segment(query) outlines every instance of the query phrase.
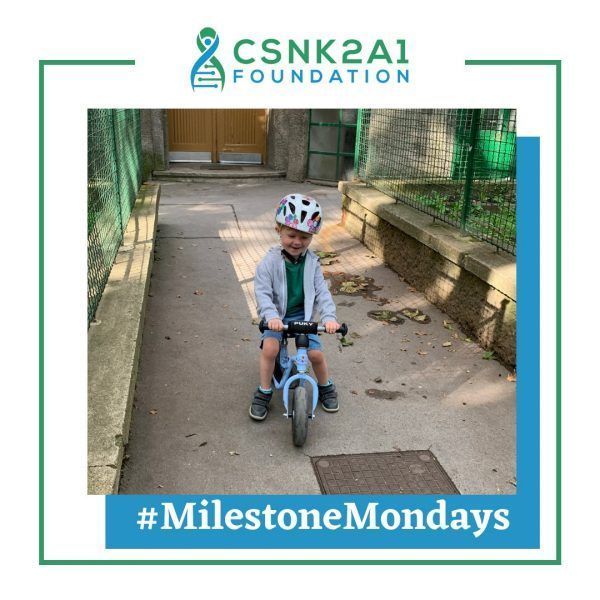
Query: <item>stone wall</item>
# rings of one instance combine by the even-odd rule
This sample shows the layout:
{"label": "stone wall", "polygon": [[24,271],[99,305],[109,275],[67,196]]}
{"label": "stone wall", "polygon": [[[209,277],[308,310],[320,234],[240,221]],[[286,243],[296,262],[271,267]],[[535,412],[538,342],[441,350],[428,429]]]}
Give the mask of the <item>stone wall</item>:
{"label": "stone wall", "polygon": [[149,179],[153,170],[167,170],[169,165],[168,156],[168,133],[167,114],[165,109],[141,109],[141,134],[142,140],[143,180]]}
{"label": "stone wall", "polygon": [[[455,139],[456,123],[451,111],[427,109],[409,110],[380,109],[371,111],[366,129],[366,153],[364,164],[366,177],[400,177],[408,180],[416,178],[422,181],[424,177],[433,178],[450,178]],[[391,155],[395,160],[390,160]]]}
{"label": "stone wall", "polygon": [[347,230],[381,258],[411,285],[423,293],[426,298],[448,314],[474,341],[491,350],[508,365],[516,365],[516,262],[514,256],[498,252],[488,244],[463,235],[460,231],[448,225],[434,222],[431,217],[402,204],[398,204],[391,198],[377,191],[364,186],[342,182],[339,187],[343,194],[343,210],[342,223]]}
{"label": "stone wall", "polygon": [[275,170],[286,171],[286,178],[291,181],[298,182],[305,181],[307,174],[308,152],[308,109],[270,109],[269,114],[269,119],[267,139],[267,166]]}

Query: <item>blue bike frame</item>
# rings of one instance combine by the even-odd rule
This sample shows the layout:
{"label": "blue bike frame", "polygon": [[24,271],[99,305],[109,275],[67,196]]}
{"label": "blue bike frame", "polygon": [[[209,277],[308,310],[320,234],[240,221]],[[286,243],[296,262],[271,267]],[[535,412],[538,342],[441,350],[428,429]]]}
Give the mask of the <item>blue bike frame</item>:
{"label": "blue bike frame", "polygon": [[[290,385],[296,381],[305,381],[310,383],[312,387],[313,395],[312,411],[308,418],[315,419],[315,412],[318,402],[318,390],[316,381],[308,374],[309,363],[307,349],[305,348],[298,348],[296,356],[289,356],[287,349],[287,339],[285,336],[281,343],[279,357],[280,366],[283,372],[280,382],[273,375],[273,381],[276,388],[280,390],[283,386],[283,400],[285,411],[284,416],[291,418],[292,414],[289,410],[289,391]],[[298,373],[290,377],[290,373],[295,363]]]}

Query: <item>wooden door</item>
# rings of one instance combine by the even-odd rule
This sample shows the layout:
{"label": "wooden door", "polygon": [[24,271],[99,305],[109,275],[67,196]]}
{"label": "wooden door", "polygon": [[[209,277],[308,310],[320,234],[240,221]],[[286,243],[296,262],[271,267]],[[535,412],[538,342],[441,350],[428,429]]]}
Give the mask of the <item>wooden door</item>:
{"label": "wooden door", "polygon": [[195,154],[197,159],[208,162],[215,162],[214,143],[216,132],[214,110],[200,110],[170,109],[168,112],[169,152],[175,155],[175,160],[193,159]]}
{"label": "wooden door", "polygon": [[241,159],[245,156],[249,159],[259,157],[256,162],[264,162],[266,142],[266,111],[262,109],[230,109],[230,110],[217,110],[217,143],[219,158],[219,162]]}
{"label": "wooden door", "polygon": [[246,162],[256,164],[265,163],[266,141],[266,125],[267,111],[262,109],[168,109],[169,151],[171,161],[219,162],[240,163]]}

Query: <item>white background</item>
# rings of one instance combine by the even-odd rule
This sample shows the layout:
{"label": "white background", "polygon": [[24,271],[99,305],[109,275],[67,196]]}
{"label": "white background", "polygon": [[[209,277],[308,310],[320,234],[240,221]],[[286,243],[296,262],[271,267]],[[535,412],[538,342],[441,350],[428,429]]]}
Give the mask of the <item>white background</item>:
{"label": "white background", "polygon": [[[71,1],[41,6],[22,4],[2,22],[4,132],[2,150],[4,202],[2,307],[4,372],[9,383],[3,396],[3,545],[14,581],[23,591],[36,588],[49,595],[100,597],[118,590],[158,597],[170,592],[198,595],[241,591],[248,597],[320,595],[316,585],[330,586],[352,597],[365,596],[375,583],[374,575],[388,582],[390,595],[407,592],[412,584],[421,596],[498,597],[544,591],[561,596],[578,589],[593,567],[596,501],[592,495],[596,405],[594,342],[598,332],[592,281],[597,270],[592,243],[598,200],[593,149],[598,146],[596,74],[591,58],[595,36],[592,14],[560,3],[508,2],[493,6],[467,2],[431,3],[419,8],[376,2],[326,6],[318,2],[209,5],[205,3],[105,2],[89,8]],[[37,344],[37,205],[38,59],[136,59],[137,67],[46,67],[46,398],[47,558],[115,558],[102,553],[103,527],[102,502],[85,496],[85,172],[85,107],[190,107],[217,106],[216,102],[190,93],[188,74],[196,55],[195,36],[201,26],[212,25],[223,39],[254,38],[406,38],[412,83],[392,95],[388,86],[351,87],[335,94],[330,87],[252,88],[246,93],[229,85],[218,97],[219,106],[388,106],[392,107],[517,106],[519,135],[542,135],[542,349],[543,426],[552,430],[554,309],[553,180],[554,82],[552,68],[464,67],[464,59],[563,59],[563,558],[563,567],[274,567],[37,567],[37,461],[38,457]],[[552,490],[553,454],[551,434],[543,435],[542,485]],[[543,509],[552,516],[551,502]],[[138,551],[129,555],[149,559]],[[417,559],[415,552],[401,555]]]}

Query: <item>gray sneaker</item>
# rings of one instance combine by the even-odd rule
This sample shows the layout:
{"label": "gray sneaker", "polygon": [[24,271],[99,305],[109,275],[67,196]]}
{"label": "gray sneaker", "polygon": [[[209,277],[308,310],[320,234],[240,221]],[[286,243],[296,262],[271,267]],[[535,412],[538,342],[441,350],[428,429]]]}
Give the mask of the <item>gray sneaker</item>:
{"label": "gray sneaker", "polygon": [[318,385],[319,397],[319,401],[324,411],[329,412],[337,412],[339,409],[338,397],[335,385],[333,383],[324,386]]}
{"label": "gray sneaker", "polygon": [[252,401],[249,411],[250,417],[255,420],[260,421],[264,420],[268,415],[269,404],[274,392],[266,393],[257,388]]}

